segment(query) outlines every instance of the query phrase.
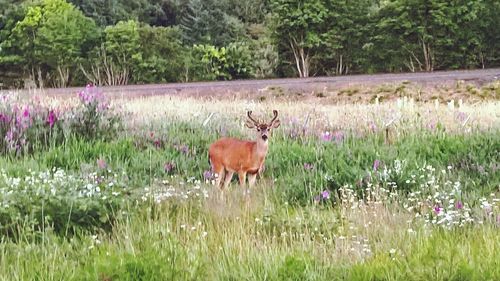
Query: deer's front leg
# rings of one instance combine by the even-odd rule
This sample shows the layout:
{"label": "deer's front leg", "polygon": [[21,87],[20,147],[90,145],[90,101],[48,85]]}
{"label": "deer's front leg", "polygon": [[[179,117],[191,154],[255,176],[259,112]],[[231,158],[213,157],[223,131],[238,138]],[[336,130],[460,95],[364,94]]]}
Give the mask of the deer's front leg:
{"label": "deer's front leg", "polygon": [[249,187],[253,187],[255,184],[257,176],[258,173],[254,173],[256,174],[252,174],[248,176],[249,186]]}
{"label": "deer's front leg", "polygon": [[245,186],[246,180],[246,172],[242,171],[239,171],[238,173],[240,186],[243,187]]}

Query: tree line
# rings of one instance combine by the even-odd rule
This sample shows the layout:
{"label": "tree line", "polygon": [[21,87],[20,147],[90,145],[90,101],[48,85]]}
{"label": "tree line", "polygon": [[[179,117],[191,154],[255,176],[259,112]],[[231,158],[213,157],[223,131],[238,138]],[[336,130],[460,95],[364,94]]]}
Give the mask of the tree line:
{"label": "tree line", "polygon": [[401,72],[494,67],[500,65],[500,1],[492,0],[289,0],[48,0],[24,1],[0,0],[0,76],[2,87],[63,87],[91,82],[98,85],[113,85],[191,81],[278,77],[301,77],[358,73]]}

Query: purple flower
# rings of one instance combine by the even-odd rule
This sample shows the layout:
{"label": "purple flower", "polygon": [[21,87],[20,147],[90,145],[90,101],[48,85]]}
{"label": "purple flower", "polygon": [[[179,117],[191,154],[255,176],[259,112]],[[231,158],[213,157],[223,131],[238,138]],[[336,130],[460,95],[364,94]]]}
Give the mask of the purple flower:
{"label": "purple flower", "polygon": [[376,159],[373,164],[373,170],[376,171],[377,171],[381,164],[381,161],[377,159]]}
{"label": "purple flower", "polygon": [[331,141],[333,137],[331,133],[328,131],[326,131],[322,133],[321,136],[321,140],[322,140],[326,142],[327,142]]}
{"label": "purple flower", "polygon": [[434,130],[436,128],[437,122],[435,121],[431,121],[428,125],[427,127],[431,130]]}
{"label": "purple flower", "polygon": [[370,122],[370,125],[369,126],[372,132],[376,132],[377,130],[377,124],[376,126],[375,122]]}
{"label": "purple flower", "polygon": [[50,110],[48,115],[47,118],[47,122],[49,125],[51,129],[53,127],[55,123],[57,118],[55,113],[54,110]]}
{"label": "purple flower", "polygon": [[3,123],[9,123],[10,121],[10,117],[7,115],[0,113],[0,122]]}
{"label": "purple flower", "polygon": [[189,147],[186,145],[182,145],[179,149],[182,153],[187,154],[188,154],[189,150]]}
{"label": "purple flower", "polygon": [[157,148],[160,148],[161,146],[161,140],[160,139],[156,139],[154,142],[154,146]]}
{"label": "purple flower", "polygon": [[463,205],[461,201],[459,199],[455,204],[455,208],[458,209],[462,209],[463,207]]}
{"label": "purple flower", "polygon": [[437,216],[442,210],[442,208],[438,205],[437,204],[434,208],[434,211]]}
{"label": "purple flower", "polygon": [[304,163],[304,169],[307,170],[312,170],[314,167],[314,165],[310,163]]}
{"label": "purple flower", "polygon": [[211,170],[205,170],[203,174],[203,178],[206,180],[210,180],[214,178],[214,175]]}
{"label": "purple flower", "polygon": [[176,166],[174,162],[169,162],[165,164],[164,166],[164,170],[167,174],[168,173],[172,172],[175,168]]}
{"label": "purple flower", "polygon": [[105,102],[105,98],[103,94],[98,89],[98,88],[90,84],[88,84],[84,90],[78,93],[79,98],[82,103],[86,106],[92,105],[96,105],[98,110],[100,111],[104,110],[108,108],[108,104],[109,103]]}
{"label": "purple flower", "polygon": [[330,192],[328,190],[324,190],[321,194],[322,199],[326,200],[330,198]]}
{"label": "purple flower", "polygon": [[456,117],[460,122],[464,122],[467,118],[468,117],[466,113],[462,112],[458,112]]}
{"label": "purple flower", "polygon": [[106,159],[101,158],[96,161],[97,165],[100,169],[104,169],[103,170],[107,168],[107,164],[105,160]]}
{"label": "purple flower", "polygon": [[12,127],[6,134],[5,139],[10,142],[11,141],[12,141],[14,137],[14,132],[13,134]]}
{"label": "purple flower", "polygon": [[24,118],[28,118],[30,115],[29,107],[27,106],[26,106],[23,112],[23,116]]}

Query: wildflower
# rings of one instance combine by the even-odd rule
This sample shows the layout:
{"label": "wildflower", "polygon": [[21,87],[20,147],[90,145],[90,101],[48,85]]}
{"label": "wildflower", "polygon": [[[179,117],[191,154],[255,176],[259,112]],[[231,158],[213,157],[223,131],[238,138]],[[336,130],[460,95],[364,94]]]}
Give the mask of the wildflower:
{"label": "wildflower", "polygon": [[324,190],[321,194],[321,197],[326,200],[330,198],[330,192],[328,190]]}
{"label": "wildflower", "polygon": [[48,123],[50,128],[52,128],[53,127],[55,123],[57,118],[56,119],[56,115],[54,111],[55,110],[50,110],[47,117],[47,123]]}
{"label": "wildflower", "polygon": [[376,171],[377,171],[380,165],[381,165],[381,161],[377,159],[376,159],[373,164],[373,170]]}
{"label": "wildflower", "polygon": [[455,204],[455,208],[458,209],[462,209],[463,207],[463,205],[461,201],[459,199]]}
{"label": "wildflower", "polygon": [[189,147],[186,145],[182,145],[180,146],[176,146],[176,149],[184,154],[188,154],[189,150]]}
{"label": "wildflower", "polygon": [[205,172],[204,170],[203,176],[205,180],[209,180],[213,179],[214,176],[211,170],[206,170]]}
{"label": "wildflower", "polygon": [[461,122],[464,122],[467,118],[468,117],[466,113],[462,112],[458,112],[456,118],[458,120]]}
{"label": "wildflower", "polygon": [[314,167],[314,165],[310,163],[304,163],[304,169],[307,170],[312,170]]}
{"label": "wildflower", "polygon": [[165,164],[164,166],[164,170],[167,174],[168,173],[172,172],[175,168],[176,166],[174,162],[169,162]]}
{"label": "wildflower", "polygon": [[431,121],[428,125],[427,127],[431,130],[434,130],[436,128],[437,122],[435,121]]}
{"label": "wildflower", "polygon": [[442,210],[442,208],[438,205],[437,204],[434,208],[434,211],[437,216]]}
{"label": "wildflower", "polygon": [[160,148],[161,146],[161,140],[160,139],[156,139],[154,142],[154,146],[157,148]]}
{"label": "wildflower", "polygon": [[9,116],[4,114],[0,113],[0,123],[9,123],[10,121],[10,120]]}
{"label": "wildflower", "polygon": [[327,142],[331,141],[333,137],[331,133],[330,135],[330,132],[326,131],[327,132],[323,132],[321,135],[321,139],[326,142]]}
{"label": "wildflower", "polygon": [[103,170],[107,168],[107,164],[105,160],[102,158],[101,158],[96,161],[97,165],[100,169],[104,169]]}
{"label": "wildflower", "polygon": [[23,117],[28,118],[30,115],[29,107],[27,106],[26,106],[23,112]]}

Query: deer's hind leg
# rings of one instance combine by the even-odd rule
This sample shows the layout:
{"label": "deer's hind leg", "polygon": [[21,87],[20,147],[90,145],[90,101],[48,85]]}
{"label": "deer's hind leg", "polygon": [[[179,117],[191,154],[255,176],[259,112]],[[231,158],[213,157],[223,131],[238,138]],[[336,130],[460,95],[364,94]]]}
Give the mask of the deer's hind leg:
{"label": "deer's hind leg", "polygon": [[232,178],[234,174],[234,172],[232,171],[226,170],[225,175],[224,184],[223,189],[226,189],[230,183]]}
{"label": "deer's hind leg", "polygon": [[221,189],[223,189],[223,185],[222,187],[223,182],[222,179],[224,178],[225,174],[225,170],[223,166],[221,165],[212,164],[212,170],[215,174],[215,185]]}

